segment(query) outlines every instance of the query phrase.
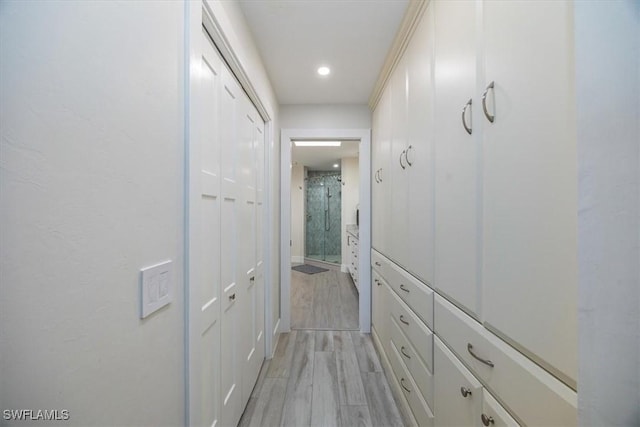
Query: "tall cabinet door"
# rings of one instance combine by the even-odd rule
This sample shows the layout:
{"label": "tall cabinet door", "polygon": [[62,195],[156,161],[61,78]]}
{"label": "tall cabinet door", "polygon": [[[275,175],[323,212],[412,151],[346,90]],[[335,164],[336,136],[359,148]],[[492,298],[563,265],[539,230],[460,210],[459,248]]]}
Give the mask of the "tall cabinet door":
{"label": "tall cabinet door", "polygon": [[407,55],[403,55],[391,77],[390,84],[392,92],[391,106],[391,141],[390,174],[391,181],[387,198],[390,203],[391,213],[386,230],[390,230],[390,257],[397,263],[406,268],[409,251],[408,194],[408,184],[409,176],[405,156],[408,145],[408,78]]}
{"label": "tall cabinet door", "polygon": [[242,289],[240,282],[244,279],[239,273],[240,269],[239,256],[241,250],[239,239],[239,220],[242,207],[242,189],[238,174],[239,145],[238,123],[242,110],[238,100],[242,93],[239,86],[229,71],[222,68],[222,86],[220,104],[220,122],[222,154],[221,171],[222,175],[221,230],[221,282],[222,286],[221,335],[221,425],[236,425],[240,418],[242,407],[240,364],[241,353],[240,348],[240,324],[241,314],[239,304]]}
{"label": "tall cabinet door", "polygon": [[391,94],[390,90],[385,90],[375,110],[377,121],[374,131],[373,161],[375,172],[372,199],[372,246],[381,253],[388,255],[390,244],[390,228],[391,208],[389,198],[391,193],[390,189],[391,181],[390,165],[391,135]]}
{"label": "tall cabinet door", "polygon": [[478,228],[477,224],[478,202],[478,152],[479,130],[477,124],[479,106],[469,102],[475,94],[476,82],[476,1],[439,1],[432,4],[435,8],[435,100],[435,161],[436,165],[435,180],[436,184],[435,199],[435,251],[436,257],[435,286],[472,316],[479,317],[478,266]]}
{"label": "tall cabinet door", "polygon": [[577,366],[577,163],[575,114],[572,7],[570,2],[557,0],[542,2],[484,1],[483,6],[485,43],[486,84],[495,83],[486,96],[488,113],[496,117],[492,124],[485,117],[484,147],[483,270],[483,311],[487,326],[513,342],[570,385],[575,386]]}
{"label": "tall cabinet door", "polygon": [[434,41],[433,5],[426,9],[425,15],[417,29],[407,50],[409,91],[408,96],[408,144],[405,155],[408,175],[408,244],[407,269],[424,281],[433,284],[434,276],[434,147],[433,137],[434,133],[433,45]]}

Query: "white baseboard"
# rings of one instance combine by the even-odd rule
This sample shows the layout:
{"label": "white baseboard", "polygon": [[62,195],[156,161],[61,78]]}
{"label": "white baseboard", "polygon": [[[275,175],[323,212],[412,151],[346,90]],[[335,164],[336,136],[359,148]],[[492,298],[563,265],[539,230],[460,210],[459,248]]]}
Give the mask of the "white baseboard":
{"label": "white baseboard", "polygon": [[296,263],[303,264],[304,262],[304,257],[302,256],[293,256],[291,257],[291,261],[292,263]]}
{"label": "white baseboard", "polygon": [[347,265],[343,264],[341,266],[341,272],[346,273],[350,272],[348,270],[348,269]]}

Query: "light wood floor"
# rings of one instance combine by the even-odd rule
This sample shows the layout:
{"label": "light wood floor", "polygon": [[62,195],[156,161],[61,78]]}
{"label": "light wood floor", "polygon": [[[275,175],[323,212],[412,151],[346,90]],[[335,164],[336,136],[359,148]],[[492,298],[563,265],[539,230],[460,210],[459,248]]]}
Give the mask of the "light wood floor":
{"label": "light wood floor", "polygon": [[349,275],[338,270],[332,270],[311,275],[292,270],[291,285],[291,329],[347,330],[359,330],[359,324],[358,293]]}
{"label": "light wood floor", "polygon": [[315,426],[349,427],[354,426],[405,426],[402,417],[394,400],[386,378],[383,372],[370,335],[354,331],[331,331],[296,330],[281,334],[274,358],[264,363],[261,373],[239,425],[245,427],[292,426],[296,427]]}

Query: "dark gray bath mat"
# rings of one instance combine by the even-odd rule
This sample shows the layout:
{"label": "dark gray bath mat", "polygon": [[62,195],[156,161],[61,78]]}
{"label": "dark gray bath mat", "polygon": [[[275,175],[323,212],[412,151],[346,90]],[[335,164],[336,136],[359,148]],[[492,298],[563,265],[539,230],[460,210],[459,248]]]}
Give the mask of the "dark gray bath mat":
{"label": "dark gray bath mat", "polygon": [[292,270],[295,270],[303,273],[310,274],[314,274],[322,272],[328,271],[328,269],[314,266],[315,265],[303,264],[298,266],[292,267]]}

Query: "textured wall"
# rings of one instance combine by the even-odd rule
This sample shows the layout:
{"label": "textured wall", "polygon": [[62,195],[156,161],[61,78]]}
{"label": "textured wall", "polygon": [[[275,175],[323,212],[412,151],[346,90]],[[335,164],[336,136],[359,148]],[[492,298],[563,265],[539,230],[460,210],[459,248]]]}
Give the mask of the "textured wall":
{"label": "textured wall", "polygon": [[640,425],[640,146],[640,2],[633,0],[575,2],[576,48],[576,76],[579,170],[579,360],[578,391],[580,424],[587,426]]}
{"label": "textured wall", "polygon": [[[0,103],[1,114],[0,173],[0,217],[2,243],[0,247],[0,409],[69,409],[70,421],[64,425],[180,425],[184,423],[184,349],[183,258],[184,153],[183,124],[184,5],[178,2],[3,2],[0,8]],[[174,302],[144,320],[139,319],[139,269],[167,259],[173,260]]]}

